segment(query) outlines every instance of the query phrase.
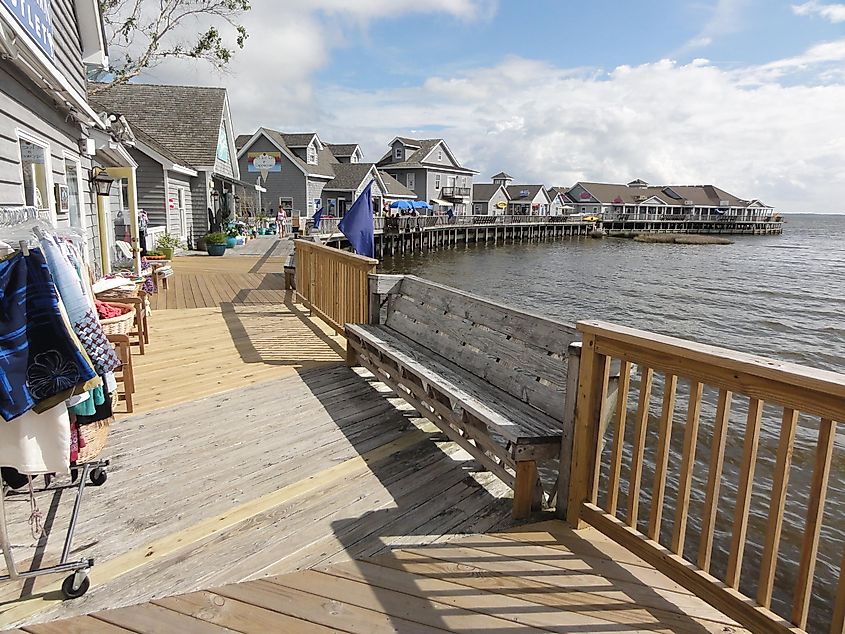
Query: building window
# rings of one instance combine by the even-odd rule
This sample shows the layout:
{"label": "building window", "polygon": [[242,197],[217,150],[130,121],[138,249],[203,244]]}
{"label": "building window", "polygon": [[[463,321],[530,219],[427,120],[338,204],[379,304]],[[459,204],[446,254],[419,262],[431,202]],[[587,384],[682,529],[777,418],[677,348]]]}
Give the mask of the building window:
{"label": "building window", "polygon": [[317,164],[317,151],[313,144],[310,144],[307,149],[307,163],[312,165]]}
{"label": "building window", "polygon": [[443,159],[443,154],[442,149],[438,149],[437,159],[438,161],[442,161]]}
{"label": "building window", "polygon": [[70,226],[82,230],[84,229],[84,215],[82,209],[80,181],[80,165],[78,161],[69,158],[65,158],[65,164],[66,184],[68,188],[68,218]]}
{"label": "building window", "polygon": [[436,174],[434,180],[434,186],[435,190],[440,190],[441,184],[441,176],[440,174]]}
{"label": "building window", "polygon": [[397,146],[394,151],[394,158],[397,160],[402,160],[403,158],[403,150],[402,146]]}
{"label": "building window", "polygon": [[35,207],[39,209],[49,209],[49,197],[49,145],[20,137],[19,144],[21,159],[21,166],[25,205]]}

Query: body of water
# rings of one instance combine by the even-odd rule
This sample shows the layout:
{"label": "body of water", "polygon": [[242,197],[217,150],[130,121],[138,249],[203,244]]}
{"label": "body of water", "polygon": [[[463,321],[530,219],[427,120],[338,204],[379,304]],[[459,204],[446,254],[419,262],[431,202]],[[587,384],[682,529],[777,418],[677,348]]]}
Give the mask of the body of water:
{"label": "body of water", "polygon": [[[485,296],[519,308],[573,322],[582,319],[599,319],[829,370],[845,373],[845,215],[808,215],[788,215],[783,236],[734,236],[732,245],[672,245],[639,243],[623,239],[572,238],[553,242],[462,246],[424,254],[386,259],[379,270],[391,273],[410,273]],[[805,502],[814,464],[818,422],[802,416],[796,439],[776,585],[775,609],[788,614],[805,520]],[[845,541],[845,423],[841,422],[834,455],[811,612],[812,629],[825,632]],[[760,440],[742,588],[754,596],[761,552],[760,539],[766,524],[771,476],[780,425],[779,411],[767,408]],[[723,572],[727,557],[744,425],[741,402],[731,418],[714,549],[714,573]],[[714,408],[703,410],[694,482],[687,556],[693,556],[698,542],[695,531],[700,529],[694,510],[702,507]],[[672,462],[679,460],[684,412],[676,411]],[[667,482],[668,504],[677,489],[677,471],[672,471]],[[653,459],[657,425],[651,425],[646,459]],[[672,530],[670,513],[663,532]],[[658,416],[659,397],[652,413]]]}

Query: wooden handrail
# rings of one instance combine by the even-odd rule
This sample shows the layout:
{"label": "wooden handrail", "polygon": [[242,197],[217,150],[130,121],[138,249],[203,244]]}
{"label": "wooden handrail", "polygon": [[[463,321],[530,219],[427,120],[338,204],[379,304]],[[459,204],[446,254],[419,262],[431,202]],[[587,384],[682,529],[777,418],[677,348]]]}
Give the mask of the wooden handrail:
{"label": "wooden handrail", "polygon": [[[821,589],[834,600],[831,632],[843,633],[845,618],[845,580],[838,589],[814,587],[816,561],[823,525],[825,499],[836,437],[836,421],[845,421],[845,375],[596,321],[579,322],[578,328],[583,335],[566,519],[577,528],[587,522],[619,542],[680,583],[755,632],[803,631],[807,624],[811,595]],[[781,615],[771,609],[793,445],[800,414],[817,419],[819,428],[810,487],[806,494],[806,516],[793,585],[791,606]],[[732,518],[726,571],[718,578],[710,571],[721,481],[724,476],[726,440],[734,404],[743,409],[743,417],[735,420],[744,432],[736,475],[737,489],[731,508],[721,509]],[[771,502],[765,527],[754,534],[750,518],[755,469],[762,458],[773,464]],[[670,457],[670,445],[676,400],[685,400],[686,417],[680,456],[677,460],[679,482],[676,499],[667,501],[664,492]],[[601,408],[607,396],[607,367],[618,358],[622,371],[606,461],[602,466],[604,439]],[[642,488],[653,389],[661,385],[663,394],[659,417],[654,415],[657,435],[654,482],[650,494]],[[754,599],[742,593],[740,582],[747,540],[752,536],[763,550]],[[700,538],[693,557],[684,559],[691,498],[704,499]],[[776,427],[780,419],[780,438],[774,456],[761,456],[760,432],[767,423]],[[701,419],[713,423],[708,461],[695,460]],[[665,544],[661,542],[661,524],[665,514],[673,524]],[[697,466],[708,475],[705,484],[693,477]],[[634,422],[633,434],[625,434],[629,414]],[[627,490],[627,505],[619,505],[619,492]],[[638,368],[639,379],[627,377],[632,367]],[[763,410],[780,407],[778,418]],[[641,506],[650,504],[647,523]],[[680,380],[686,389],[677,394]],[[675,504],[666,514],[667,502]]]}
{"label": "wooden handrail", "polygon": [[350,253],[305,240],[295,240],[296,268],[296,298],[341,335],[344,331],[344,323],[369,323],[370,316],[368,276],[376,271],[378,260]]}

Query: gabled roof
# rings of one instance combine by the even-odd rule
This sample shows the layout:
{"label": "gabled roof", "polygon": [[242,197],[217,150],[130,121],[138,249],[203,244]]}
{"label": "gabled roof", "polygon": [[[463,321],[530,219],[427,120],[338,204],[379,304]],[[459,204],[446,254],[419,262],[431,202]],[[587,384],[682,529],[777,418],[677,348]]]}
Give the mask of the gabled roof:
{"label": "gabled roof", "polygon": [[325,184],[324,189],[333,190],[357,190],[368,176],[374,167],[374,163],[337,163],[332,166],[335,174],[334,178]]}
{"label": "gabled roof", "polygon": [[411,190],[390,175],[386,171],[378,170],[385,187],[385,192],[388,196],[401,198],[416,199],[417,195]]}
{"label": "gabled roof", "polygon": [[359,144],[354,143],[338,144],[326,143],[325,145],[330,149],[335,157],[350,157],[355,154],[356,150],[360,152]]}
{"label": "gabled roof", "polygon": [[172,154],[181,159],[178,163],[195,167],[210,167],[215,165],[220,126],[223,119],[227,98],[225,88],[128,83],[110,86],[101,92],[88,96],[95,110],[123,114],[134,130],[142,130]]}
{"label": "gabled roof", "polygon": [[[443,139],[429,139],[419,140],[402,137],[396,137],[390,146],[397,140],[412,148],[416,148],[414,152],[403,161],[397,162],[391,162],[393,151],[389,150],[377,163],[378,167],[395,168],[412,168],[423,169],[437,167],[475,174],[479,172],[461,166],[447,146]],[[455,162],[457,166],[447,166],[424,162],[438,144],[443,144],[444,149]]]}
{"label": "gabled roof", "polygon": [[[334,167],[340,164],[325,144],[317,154],[317,164],[310,164],[297,155],[286,142],[285,137],[304,137],[306,134],[289,134],[261,127],[246,140],[238,151],[239,159],[251,146],[250,141],[263,135],[271,141],[292,162],[305,174],[326,178],[334,178],[335,174]],[[309,141],[317,135],[310,133]]]}
{"label": "gabled roof", "polygon": [[306,133],[284,133],[278,132],[284,139],[287,146],[291,148],[303,148],[308,146],[316,135],[317,136],[316,132]]}
{"label": "gabled roof", "polygon": [[497,192],[501,190],[504,194],[506,199],[510,199],[507,191],[500,184],[486,183],[474,183],[472,189],[472,194],[473,202],[485,203],[490,201]]}
{"label": "gabled roof", "polygon": [[252,138],[253,134],[239,134],[235,140],[235,144],[236,150],[242,149],[245,144]]}
{"label": "gabled roof", "polygon": [[[633,205],[642,204],[654,196],[670,205],[675,206],[687,204],[691,206],[708,206],[717,207],[722,206],[722,201],[727,201],[727,205],[733,207],[747,207],[751,202],[739,198],[713,185],[684,185],[650,186],[646,187],[638,186],[633,187],[623,184],[580,182],[575,185],[580,186],[591,194],[595,199],[604,204],[624,204]],[[581,202],[573,197],[570,190],[569,198],[577,202]]]}
{"label": "gabled roof", "polygon": [[491,177],[493,179],[508,179],[513,180],[513,177],[503,171],[497,174],[496,174]]}
{"label": "gabled roof", "polygon": [[[527,201],[533,201],[534,199],[541,190],[548,199],[544,185],[509,185],[506,189],[509,197],[512,202]],[[527,192],[527,195],[522,195],[522,192]]]}

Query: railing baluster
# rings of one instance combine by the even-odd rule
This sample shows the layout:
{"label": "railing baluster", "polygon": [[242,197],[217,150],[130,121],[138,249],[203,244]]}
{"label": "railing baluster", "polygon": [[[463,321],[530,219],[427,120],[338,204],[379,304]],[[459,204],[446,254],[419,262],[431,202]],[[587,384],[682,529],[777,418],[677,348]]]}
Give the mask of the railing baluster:
{"label": "railing baluster", "polygon": [[669,451],[671,440],[672,422],[674,414],[677,383],[678,378],[673,373],[665,377],[662,409],[659,430],[658,446],[655,467],[655,473],[648,536],[658,542],[662,517],[666,474],[668,466]]}
{"label": "railing baluster", "polygon": [[636,528],[638,513],[642,471],[648,419],[653,379],[653,371],[650,367],[642,366],[642,374],[639,389],[639,398],[633,448],[627,508],[627,522],[629,526]]}
{"label": "railing baluster", "polygon": [[609,386],[611,365],[609,360],[606,357],[602,365],[601,396],[601,410],[599,416],[599,425],[597,429],[598,435],[594,459],[596,468],[593,471],[593,476],[591,484],[591,491],[590,502],[596,504],[598,499],[600,475],[601,457],[603,449],[603,438],[606,431],[604,424],[606,417],[605,411],[608,406],[606,395],[608,394]]}
{"label": "railing baluster", "polygon": [[822,419],[820,427],[811,487],[807,502],[807,517],[802,544],[798,575],[792,614],[792,622],[802,628],[806,627],[808,613],[816,560],[832,455],[834,446],[836,423],[828,419]]}
{"label": "railing baluster", "polygon": [[760,581],[758,586],[757,601],[764,607],[769,607],[771,602],[779,546],[793,449],[793,445],[799,411],[789,408],[784,408],[773,479],[761,567]]}
{"label": "railing baluster", "polygon": [[732,392],[722,389],[719,394],[711,448],[707,487],[698,559],[698,565],[704,572],[709,572],[712,549],[713,536],[717,512],[726,439],[726,432],[730,416],[730,410],[732,398]]}
{"label": "railing baluster", "polygon": [[831,634],[845,634],[845,544],[842,546],[843,552],[840,564],[838,585],[833,608],[832,623],[830,631]]}
{"label": "railing baluster", "polygon": [[608,493],[607,510],[609,514],[615,515],[617,509],[625,428],[627,415],[631,368],[631,364],[623,359],[620,366],[620,372],[617,395],[617,405],[614,420],[613,444],[611,453],[608,485]]}
{"label": "railing baluster", "polygon": [[737,588],[741,571],[745,545],[748,520],[759,436],[759,432],[763,409],[763,401],[751,397],[749,402],[740,472],[740,480],[737,494],[730,552],[727,569],[726,582],[731,588]]}
{"label": "railing baluster", "polygon": [[697,381],[691,381],[689,399],[680,472],[680,478],[671,546],[672,551],[682,556],[685,539],[690,495],[698,432],[698,428],[703,390],[703,384]]}

